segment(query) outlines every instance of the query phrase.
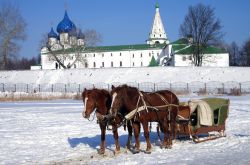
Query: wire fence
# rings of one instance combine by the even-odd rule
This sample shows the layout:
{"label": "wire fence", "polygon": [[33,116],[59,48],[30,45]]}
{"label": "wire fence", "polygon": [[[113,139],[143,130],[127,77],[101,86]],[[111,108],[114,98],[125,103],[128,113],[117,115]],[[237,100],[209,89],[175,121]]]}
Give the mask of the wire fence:
{"label": "wire fence", "polygon": [[[171,83],[165,82],[160,82],[156,83],[150,82],[141,82],[143,83],[129,82],[125,84],[133,87],[137,87],[140,91],[151,92],[161,90],[170,90],[178,94],[186,94],[190,93],[205,94],[231,94],[235,95],[242,94],[250,94],[250,82],[241,82],[241,83],[233,81],[227,82],[220,82],[214,81],[203,83],[205,82],[201,82],[195,81],[197,82],[184,83],[186,82],[175,82]],[[34,84],[16,83],[18,84],[10,83],[0,83],[0,92],[20,92],[31,93],[45,92],[76,93],[81,93],[85,88],[88,89],[96,88],[110,90],[112,85],[117,86],[124,84],[117,82],[109,84],[101,82],[94,84],[89,83],[75,84],[77,83],[69,84],[58,83],[54,84]]]}

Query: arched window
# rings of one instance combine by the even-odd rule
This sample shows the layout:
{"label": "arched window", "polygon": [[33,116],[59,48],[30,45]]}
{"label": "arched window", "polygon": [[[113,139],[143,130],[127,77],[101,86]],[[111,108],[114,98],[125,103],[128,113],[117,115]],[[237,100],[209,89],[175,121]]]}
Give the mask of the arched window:
{"label": "arched window", "polygon": [[120,67],[122,67],[122,61],[120,61]]}
{"label": "arched window", "polygon": [[96,67],[96,63],[94,61],[93,63],[93,67],[95,68]]}
{"label": "arched window", "polygon": [[113,60],[111,63],[111,67],[113,67]]}

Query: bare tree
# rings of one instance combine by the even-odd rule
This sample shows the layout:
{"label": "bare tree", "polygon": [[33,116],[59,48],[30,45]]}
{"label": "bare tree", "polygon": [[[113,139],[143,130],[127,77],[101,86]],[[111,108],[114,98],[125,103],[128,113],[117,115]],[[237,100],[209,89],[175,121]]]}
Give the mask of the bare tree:
{"label": "bare tree", "polygon": [[97,44],[102,42],[102,38],[101,34],[96,31],[97,30],[92,29],[88,29],[84,31],[85,39],[85,45],[88,46],[96,46]]}
{"label": "bare tree", "polygon": [[228,47],[227,49],[229,53],[230,66],[234,66],[243,65],[241,64],[242,62],[240,56],[241,52],[240,54],[240,49],[236,43],[234,42],[232,42]]}
{"label": "bare tree", "polygon": [[191,43],[193,54],[193,61],[195,66],[201,66],[204,54],[204,51],[209,44],[212,44],[217,42],[223,37],[223,33],[221,31],[222,26],[221,25],[220,20],[215,18],[214,9],[209,6],[206,6],[202,4],[198,4],[198,5],[189,7],[187,15],[186,15],[183,23],[181,24],[180,29],[180,36],[188,38],[192,38]]}
{"label": "bare tree", "polygon": [[242,55],[244,60],[245,58],[245,62],[247,63],[244,63],[248,66],[250,66],[250,37],[243,45],[242,50]]}
{"label": "bare tree", "polygon": [[[77,62],[81,62],[83,65],[86,61],[85,57],[82,54],[85,48],[84,46],[72,45],[71,44],[71,48],[67,49],[65,49],[62,45],[62,49],[54,51],[53,50],[49,53],[51,53],[51,60],[56,61],[57,61],[60,66],[64,69],[67,69],[72,68],[73,65]],[[70,58],[74,60],[72,62],[67,64],[67,63],[63,62],[67,60],[67,58]],[[70,55],[71,53],[71,57]]]}
{"label": "bare tree", "polygon": [[39,41],[38,50],[40,51],[42,47],[48,47],[48,34],[47,33],[43,33],[41,36],[41,40]]}
{"label": "bare tree", "polygon": [[20,41],[25,40],[26,36],[25,30],[26,26],[25,20],[22,17],[18,7],[10,3],[4,2],[0,4],[0,69],[7,69],[8,61],[10,59],[13,57],[16,57],[20,48],[17,42]]}

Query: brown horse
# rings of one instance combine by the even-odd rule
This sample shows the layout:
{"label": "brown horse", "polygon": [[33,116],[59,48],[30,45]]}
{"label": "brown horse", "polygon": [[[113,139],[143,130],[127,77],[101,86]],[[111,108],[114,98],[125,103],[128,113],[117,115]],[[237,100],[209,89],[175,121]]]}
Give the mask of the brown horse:
{"label": "brown horse", "polygon": [[[97,120],[99,124],[101,131],[101,139],[100,148],[98,151],[99,154],[104,154],[105,152],[105,136],[107,124],[107,120],[106,120],[105,116],[108,115],[108,111],[110,107],[111,103],[111,96],[109,92],[105,90],[101,89],[95,89],[89,90],[85,89],[82,93],[82,97],[84,104],[84,109],[82,113],[83,117],[89,119],[91,113],[95,111],[96,111]],[[112,123],[113,131],[113,136],[115,140],[116,149],[115,151],[116,153],[120,151],[120,146],[118,138],[118,132],[115,123]],[[131,125],[127,125],[129,134],[127,143],[127,147],[130,148],[130,145],[132,137],[132,127]]]}
{"label": "brown horse", "polygon": [[126,84],[121,86],[117,87],[112,86],[112,92],[111,90],[112,100],[110,112],[113,117],[116,117],[119,112],[120,107],[126,107],[126,114],[122,116],[127,117],[134,113],[130,119],[132,123],[134,131],[135,141],[136,142],[135,147],[135,153],[138,153],[140,150],[140,143],[139,139],[140,129],[140,122],[142,125],[144,130],[144,134],[147,144],[146,153],[151,153],[151,144],[149,138],[148,122],[159,122],[161,129],[164,133],[164,140],[163,147],[171,148],[172,144],[172,133],[175,133],[175,120],[177,115],[178,109],[179,101],[176,95],[170,91],[166,90],[159,91],[152,93],[147,93],[139,91],[137,88],[127,86]]}

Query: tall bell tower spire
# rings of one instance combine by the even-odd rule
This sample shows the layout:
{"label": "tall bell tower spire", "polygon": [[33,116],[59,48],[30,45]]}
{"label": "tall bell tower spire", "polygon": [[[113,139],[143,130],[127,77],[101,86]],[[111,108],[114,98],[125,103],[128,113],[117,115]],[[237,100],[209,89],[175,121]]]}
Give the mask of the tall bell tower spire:
{"label": "tall bell tower spire", "polygon": [[158,3],[156,3],[155,8],[155,14],[152,27],[151,32],[149,34],[149,39],[147,40],[147,44],[161,44],[165,43],[168,44],[169,42],[167,38],[167,36],[165,32],[165,31],[161,18],[159,10],[159,6]]}

